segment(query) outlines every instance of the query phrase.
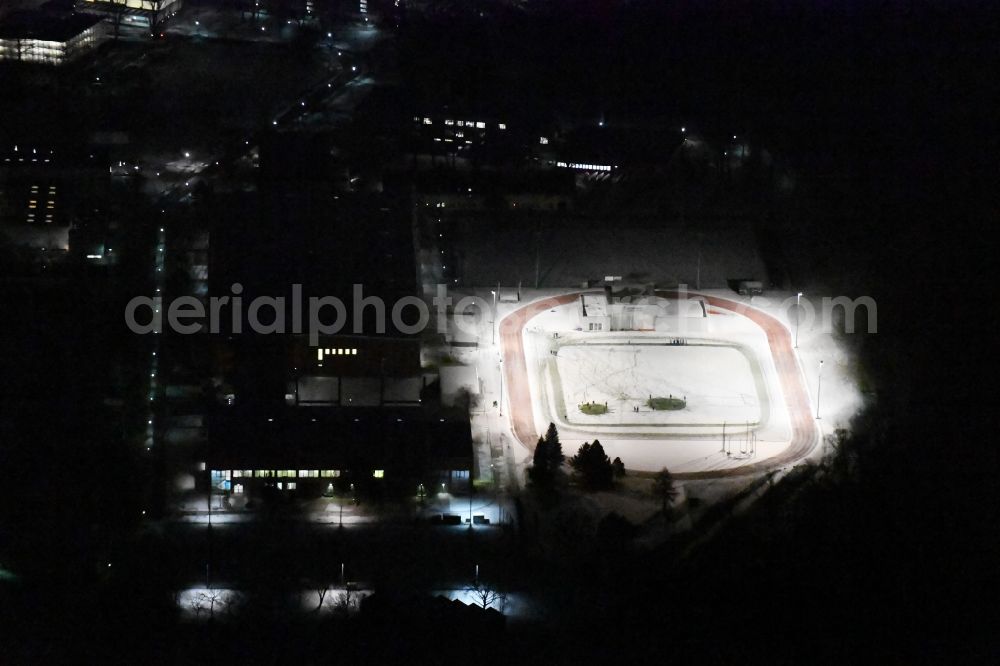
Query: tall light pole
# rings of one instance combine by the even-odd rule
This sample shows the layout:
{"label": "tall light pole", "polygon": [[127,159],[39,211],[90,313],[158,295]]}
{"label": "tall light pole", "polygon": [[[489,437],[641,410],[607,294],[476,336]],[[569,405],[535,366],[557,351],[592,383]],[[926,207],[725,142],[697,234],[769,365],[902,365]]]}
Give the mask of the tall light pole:
{"label": "tall light pole", "polygon": [[496,324],[496,307],[497,291],[491,289],[491,293],[493,297],[493,307],[491,315],[491,326],[492,344],[496,345],[495,344]]}
{"label": "tall light pole", "polygon": [[800,300],[803,294],[802,292],[797,292],[796,311],[796,319],[795,342],[794,346],[797,350],[798,346],[798,337],[800,324],[801,312],[800,304]]}
{"label": "tall light pole", "polygon": [[820,419],[820,405],[821,385],[822,373],[824,361],[821,359],[819,366],[817,394],[816,419]]}
{"label": "tall light pole", "polygon": [[498,367],[500,372],[500,397],[498,405],[499,405],[499,414],[502,418],[503,394],[503,375],[502,364],[503,362],[501,358],[498,363]]}

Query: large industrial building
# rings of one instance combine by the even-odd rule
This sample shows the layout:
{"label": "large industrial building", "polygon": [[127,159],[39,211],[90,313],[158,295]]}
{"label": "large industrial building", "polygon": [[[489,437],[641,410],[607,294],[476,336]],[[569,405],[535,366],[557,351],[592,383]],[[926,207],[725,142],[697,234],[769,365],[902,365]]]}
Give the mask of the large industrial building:
{"label": "large industrial building", "polygon": [[24,10],[11,13],[0,22],[0,61],[13,61],[51,65],[61,65],[71,61],[94,49],[108,37],[108,28],[102,16],[84,13],[59,13],[44,11]]}
{"label": "large industrial building", "polygon": [[[310,338],[309,331],[297,329],[291,307],[285,308],[285,333],[252,333],[249,320],[240,321],[237,333],[229,315],[215,345],[215,396],[208,419],[208,447],[205,459],[214,492],[227,494],[233,507],[245,499],[277,492],[308,496],[353,491],[374,494],[411,491],[421,483],[464,490],[471,481],[472,447],[468,409],[442,403],[438,371],[421,363],[421,335],[391,316],[394,304],[414,297],[418,287],[408,198],[384,193],[336,193],[328,186],[329,154],[318,139],[307,144],[279,138],[264,145],[261,190],[243,205],[229,201],[211,233],[209,260],[209,297],[240,294],[247,307],[256,297],[285,298],[298,289],[305,304],[312,298],[339,298],[346,306],[347,319],[341,332]],[[288,157],[310,150],[309,170],[284,169]],[[256,320],[276,321],[277,313],[270,310]],[[356,308],[358,287],[368,305]],[[378,308],[383,307],[386,321],[379,323]]]}

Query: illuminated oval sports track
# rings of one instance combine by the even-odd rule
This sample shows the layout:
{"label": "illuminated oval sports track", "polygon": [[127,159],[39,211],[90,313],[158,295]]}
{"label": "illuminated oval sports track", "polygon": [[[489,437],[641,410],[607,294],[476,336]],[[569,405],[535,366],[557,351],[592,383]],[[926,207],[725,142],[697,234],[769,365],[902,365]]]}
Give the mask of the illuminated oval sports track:
{"label": "illuminated oval sports track", "polygon": [[[729,299],[688,292],[683,297],[704,299],[708,305],[746,317],[757,325],[765,332],[790,419],[792,436],[787,447],[780,453],[765,460],[725,469],[680,473],[673,475],[680,480],[692,480],[739,476],[763,472],[796,462],[811,452],[818,440],[818,432],[812,415],[809,397],[799,365],[791,344],[791,336],[787,328],[777,319],[757,309]],[[539,436],[535,428],[522,333],[526,324],[536,315],[556,307],[574,302],[583,293],[593,293],[582,291],[542,299],[519,308],[504,318],[499,325],[503,363],[504,378],[508,388],[509,416],[514,436],[531,451]],[[657,291],[656,296],[677,300],[682,295],[673,291]]]}

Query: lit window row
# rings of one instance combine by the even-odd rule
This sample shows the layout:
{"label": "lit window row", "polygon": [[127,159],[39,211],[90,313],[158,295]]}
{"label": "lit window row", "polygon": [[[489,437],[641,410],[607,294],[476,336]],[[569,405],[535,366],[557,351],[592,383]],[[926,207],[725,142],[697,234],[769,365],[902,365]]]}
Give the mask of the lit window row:
{"label": "lit window row", "polygon": [[561,161],[557,161],[556,166],[562,168],[567,168],[585,170],[610,172],[613,168],[609,165],[603,165],[580,163],[569,163]]}
{"label": "lit window row", "polygon": [[358,351],[356,348],[317,348],[317,357],[319,361],[323,360],[325,356],[342,355],[357,355]]}
{"label": "lit window row", "polygon": [[[447,126],[470,127],[468,128],[486,129],[487,123],[483,121],[462,120],[444,119],[443,124]],[[413,121],[427,125],[432,125],[433,123],[432,119],[426,117],[422,118],[416,116]],[[498,128],[506,131],[507,127],[505,123],[498,123]]]}
{"label": "lit window row", "polygon": [[318,470],[315,469],[311,470],[239,470],[213,471],[213,474],[225,479],[236,478],[270,478],[274,477],[283,478],[339,478],[341,475],[341,470],[331,469]]}

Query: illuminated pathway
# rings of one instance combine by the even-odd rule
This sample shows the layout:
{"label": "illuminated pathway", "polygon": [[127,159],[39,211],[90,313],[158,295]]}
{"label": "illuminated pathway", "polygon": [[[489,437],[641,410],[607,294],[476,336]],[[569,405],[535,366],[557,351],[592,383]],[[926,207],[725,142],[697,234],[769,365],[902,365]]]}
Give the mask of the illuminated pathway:
{"label": "illuminated pathway", "polygon": [[[155,440],[155,402],[159,386],[158,377],[160,341],[159,330],[153,340],[153,349],[151,353],[148,398],[147,426],[146,430],[145,445],[147,449],[151,448]],[[161,226],[158,231],[154,260],[154,277],[156,312],[160,313],[162,306],[161,298],[165,275],[164,271],[165,263],[165,229]]]}
{"label": "illuminated pathway", "polygon": [[[758,326],[765,334],[790,419],[791,437],[787,445],[780,453],[761,461],[727,468],[675,473],[676,479],[687,480],[739,476],[767,471],[794,463],[810,453],[818,441],[818,431],[813,419],[809,395],[792,345],[790,332],[780,321],[760,310],[729,299],[687,292],[686,297],[704,298],[709,306],[743,316]],[[499,326],[504,378],[508,388],[507,402],[512,430],[515,436],[528,450],[532,450],[539,436],[535,426],[527,364],[523,343],[523,332],[526,325],[535,315],[575,302],[583,291],[546,298],[529,304],[504,317]],[[671,291],[656,291],[658,297],[676,299],[681,295]]]}

